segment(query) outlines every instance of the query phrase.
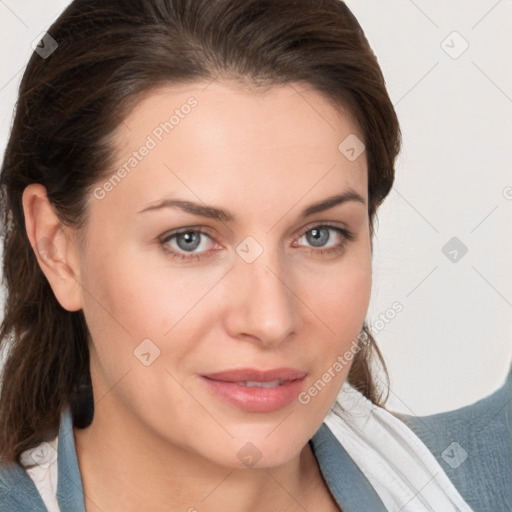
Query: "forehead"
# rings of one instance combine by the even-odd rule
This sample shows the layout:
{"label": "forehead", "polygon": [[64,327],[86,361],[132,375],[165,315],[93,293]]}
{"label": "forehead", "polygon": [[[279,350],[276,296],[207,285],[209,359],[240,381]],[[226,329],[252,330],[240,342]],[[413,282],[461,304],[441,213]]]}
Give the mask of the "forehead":
{"label": "forehead", "polygon": [[147,94],[130,112],[115,134],[114,145],[117,161],[112,174],[124,167],[123,177],[108,196],[112,201],[124,194],[123,201],[136,207],[178,190],[191,199],[214,203],[227,199],[245,209],[249,208],[248,195],[260,199],[258,210],[264,208],[263,200],[271,207],[283,201],[290,206],[306,195],[312,198],[344,191],[348,186],[367,198],[367,169],[364,151],[358,158],[347,158],[344,141],[357,140],[362,146],[362,137],[350,113],[337,108],[321,94],[305,85],[291,84],[273,87],[264,92],[255,92],[230,83],[212,82],[162,87]]}
{"label": "forehead", "polygon": [[[134,127],[140,132],[151,133],[158,128],[159,124],[171,121],[175,135],[185,129],[175,130],[193,109],[193,115],[186,124],[192,125],[196,135],[200,135],[201,128],[211,137],[222,136],[222,129],[230,130],[229,136],[247,140],[253,134],[259,134],[258,142],[268,144],[269,139],[278,142],[288,139],[295,139],[297,134],[313,143],[323,139],[327,145],[333,142],[332,138],[325,139],[325,134],[331,131],[335,142],[344,131],[356,135],[362,140],[362,136],[353,116],[345,106],[336,104],[330,99],[307,84],[295,83],[275,86],[258,92],[248,86],[243,86],[236,82],[226,80],[221,82],[184,84],[184,85],[163,86],[149,91],[141,97],[123,121],[118,130],[118,144],[125,140],[132,143],[130,134],[136,136],[141,133],[131,133]],[[287,126],[288,130],[280,132],[279,122]],[[198,104],[192,108],[188,108],[191,103]],[[202,124],[197,124],[200,117]],[[279,138],[275,139],[277,130]],[[291,126],[298,121],[299,125]],[[308,125],[302,124],[307,120]]]}

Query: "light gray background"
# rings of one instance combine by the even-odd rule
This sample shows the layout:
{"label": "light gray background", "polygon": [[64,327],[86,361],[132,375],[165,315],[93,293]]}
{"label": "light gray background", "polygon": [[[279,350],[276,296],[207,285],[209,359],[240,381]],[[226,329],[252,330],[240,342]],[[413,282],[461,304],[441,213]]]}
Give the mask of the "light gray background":
{"label": "light gray background", "polygon": [[[387,363],[391,379],[389,408],[415,414],[427,414],[463,406],[492,393],[504,381],[512,359],[512,116],[512,0],[346,0],[363,27],[381,65],[401,123],[404,145],[399,161],[395,186],[381,209],[374,245],[373,295],[367,319],[378,329],[377,339]],[[31,45],[70,2],[62,0],[0,0],[0,152],[5,149],[21,74],[32,51]],[[441,250],[454,237],[468,249],[464,256],[456,246]],[[390,306],[398,300],[404,309],[391,320]]]}

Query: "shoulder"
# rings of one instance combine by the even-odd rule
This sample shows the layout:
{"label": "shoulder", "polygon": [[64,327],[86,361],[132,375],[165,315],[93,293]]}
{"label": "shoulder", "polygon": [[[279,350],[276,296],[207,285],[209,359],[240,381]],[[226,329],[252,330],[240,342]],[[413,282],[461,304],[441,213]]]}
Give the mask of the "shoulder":
{"label": "shoulder", "polygon": [[447,475],[467,502],[475,512],[484,511],[510,511],[512,504],[512,367],[505,381],[497,391],[474,403],[455,410],[426,416],[414,416],[390,411],[394,416],[399,418],[418,436],[434,455]]}
{"label": "shoulder", "polygon": [[6,464],[0,464],[0,511],[42,511],[46,512],[58,510],[58,504],[56,495],[57,489],[57,463],[58,435],[52,440],[41,442],[38,446],[28,449],[21,454],[21,464],[13,462]]}
{"label": "shoulder", "polygon": [[30,510],[36,512],[46,512],[47,509],[35,485],[26,472],[18,463],[12,463],[7,465],[0,465],[0,511],[19,511]]}

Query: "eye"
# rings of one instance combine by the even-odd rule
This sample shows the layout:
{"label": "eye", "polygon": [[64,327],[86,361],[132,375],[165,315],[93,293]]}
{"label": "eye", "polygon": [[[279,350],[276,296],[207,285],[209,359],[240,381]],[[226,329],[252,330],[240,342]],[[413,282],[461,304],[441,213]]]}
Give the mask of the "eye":
{"label": "eye", "polygon": [[[326,224],[312,226],[308,228],[298,240],[299,244],[301,239],[305,239],[306,243],[317,249],[312,250],[311,252],[320,254],[333,252],[337,252],[344,249],[345,245],[350,241],[355,240],[355,235],[348,230],[340,227]],[[330,246],[325,244],[332,242]]]}
{"label": "eye", "polygon": [[[164,250],[170,254],[174,258],[187,260],[192,259],[199,259],[206,255],[209,251],[205,247],[205,239],[213,240],[207,233],[198,229],[190,228],[171,233],[164,237],[161,241]],[[199,251],[195,252],[199,247]]]}

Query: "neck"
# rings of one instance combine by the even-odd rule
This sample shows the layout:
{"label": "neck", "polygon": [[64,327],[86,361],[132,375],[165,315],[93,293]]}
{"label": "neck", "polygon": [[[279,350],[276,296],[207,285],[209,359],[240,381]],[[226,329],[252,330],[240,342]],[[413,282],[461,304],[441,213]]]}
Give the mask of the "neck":
{"label": "neck", "polygon": [[139,510],[163,511],[176,510],[191,512],[235,509],[239,512],[249,512],[267,510],[294,511],[315,510],[309,506],[318,502],[320,473],[317,462],[308,442],[299,455],[280,466],[269,468],[235,468],[222,466],[180,446],[172,445],[117,409],[114,414],[110,407],[97,407],[92,424],[87,429],[74,429],[76,451],[83,485],[87,512]]}

